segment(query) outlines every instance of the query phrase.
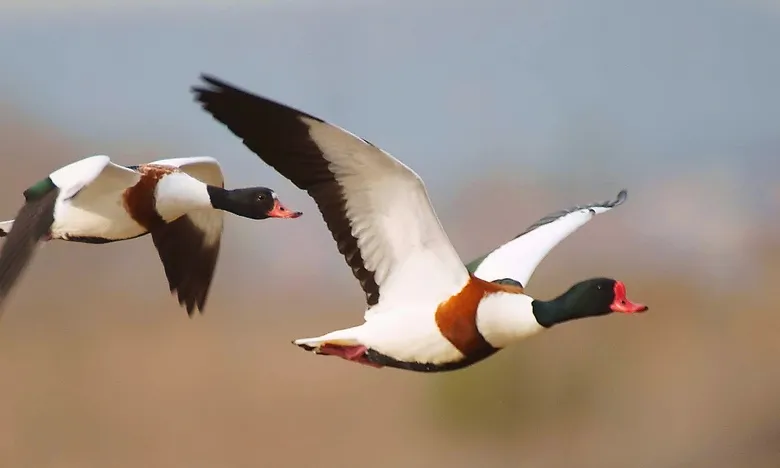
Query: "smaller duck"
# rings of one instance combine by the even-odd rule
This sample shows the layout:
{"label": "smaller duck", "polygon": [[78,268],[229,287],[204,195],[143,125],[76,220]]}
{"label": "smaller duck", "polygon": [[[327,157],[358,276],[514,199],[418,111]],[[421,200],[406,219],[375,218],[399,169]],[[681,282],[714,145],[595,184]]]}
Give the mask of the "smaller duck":
{"label": "smaller duck", "polygon": [[280,202],[274,190],[264,187],[255,187],[225,190],[221,167],[215,159],[208,156],[160,160],[133,166],[123,166],[112,163],[108,156],[96,155],[72,163],[57,170],[24,191],[25,202],[14,220],[0,222],[0,237],[8,237],[0,250],[0,307],[31,260],[39,243],[52,240],[97,244],[101,244],[131,239],[150,234],[162,262],[171,292],[177,293],[179,302],[191,317],[196,308],[203,312],[217,261],[223,228],[223,212],[227,211],[242,217],[259,220],[269,218],[297,218],[303,213],[289,210]]}

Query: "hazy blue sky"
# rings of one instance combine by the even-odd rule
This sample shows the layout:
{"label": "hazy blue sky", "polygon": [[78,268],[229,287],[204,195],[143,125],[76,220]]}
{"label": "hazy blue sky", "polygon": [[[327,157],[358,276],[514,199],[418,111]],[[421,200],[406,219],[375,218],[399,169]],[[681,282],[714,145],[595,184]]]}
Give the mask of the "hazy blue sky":
{"label": "hazy blue sky", "polygon": [[260,6],[242,8],[237,1],[211,8],[60,9],[7,15],[0,31],[0,59],[3,65],[0,92],[9,93],[17,103],[80,135],[173,142],[184,151],[228,151],[237,147],[192,104],[187,91],[202,70],[325,116],[423,167],[445,159],[460,162],[471,172],[479,163],[478,153],[490,153],[489,163],[574,162],[581,137],[620,154],[620,160],[656,158],[754,158],[780,149],[777,127],[780,120],[780,16],[759,2],[676,0],[633,1],[509,0],[480,2],[367,2],[367,6],[306,8],[280,2],[256,2]]}
{"label": "hazy blue sky", "polygon": [[219,157],[233,186],[262,183],[304,198],[245,150],[240,142],[193,104],[188,89],[204,71],[333,121],[385,148],[421,173],[436,197],[479,175],[500,171],[507,180],[549,176],[594,188],[580,203],[610,197],[622,186],[631,188],[631,220],[648,237],[713,256],[745,244],[750,217],[778,208],[780,201],[767,197],[780,174],[780,8],[778,2],[755,0],[626,0],[358,1],[179,2],[167,0],[164,6],[122,7],[129,2],[101,2],[101,8],[38,0],[34,3],[0,2],[0,98],[89,141],[141,142],[170,149],[166,157],[205,153]]}

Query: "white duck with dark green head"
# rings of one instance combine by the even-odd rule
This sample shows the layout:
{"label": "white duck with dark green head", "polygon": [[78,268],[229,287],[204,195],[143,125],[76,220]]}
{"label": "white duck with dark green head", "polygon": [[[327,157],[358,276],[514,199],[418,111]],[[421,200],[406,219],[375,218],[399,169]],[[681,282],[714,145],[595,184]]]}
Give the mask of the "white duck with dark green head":
{"label": "white duck with dark green head", "polygon": [[[432,207],[422,180],[410,168],[369,142],[319,118],[267,98],[252,94],[215,78],[203,76],[207,84],[192,89],[203,108],[238,137],[254,153],[314,199],[337,246],[364,291],[367,305],[363,324],[314,337],[294,340],[295,345],[322,355],[331,355],[374,367],[390,367],[422,372],[457,370],[483,360],[500,349],[558,323],[580,318],[606,315],[613,312],[630,313],[647,310],[645,306],[627,301],[624,283],[605,277],[578,282],[558,298],[545,302],[526,295],[521,285],[487,281],[469,272],[450,243]],[[511,278],[514,270],[492,265],[511,264],[508,253],[524,249],[506,246],[480,263],[492,279]],[[562,216],[559,226],[567,220],[573,227],[592,212],[588,209],[583,216]],[[541,225],[520,239],[542,231]],[[537,244],[542,251],[553,246]],[[565,237],[564,229],[555,236]]]}
{"label": "white duck with dark green head", "polygon": [[0,306],[2,304],[31,259],[39,242],[54,240],[96,244],[115,242],[150,234],[161,259],[171,291],[177,293],[179,301],[191,316],[196,308],[203,311],[219,253],[225,211],[250,219],[281,218],[297,218],[301,213],[288,210],[280,202],[274,191],[263,186],[230,190],[224,188],[224,178],[219,164],[214,158],[205,156],[161,160],[134,166],[122,166],[111,162],[109,156],[97,155],[74,162],[57,170],[24,191],[25,203],[18,212],[16,219],[0,223],[0,237],[7,237],[0,253]]}

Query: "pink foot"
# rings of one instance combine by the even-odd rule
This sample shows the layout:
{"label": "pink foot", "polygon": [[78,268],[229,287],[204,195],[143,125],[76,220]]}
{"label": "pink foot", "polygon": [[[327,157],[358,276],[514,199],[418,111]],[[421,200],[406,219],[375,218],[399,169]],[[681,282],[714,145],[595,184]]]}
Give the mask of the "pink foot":
{"label": "pink foot", "polygon": [[376,368],[381,368],[382,366],[368,360],[365,355],[368,348],[362,345],[352,346],[345,346],[326,343],[317,349],[317,354],[336,356],[346,360],[354,362]]}

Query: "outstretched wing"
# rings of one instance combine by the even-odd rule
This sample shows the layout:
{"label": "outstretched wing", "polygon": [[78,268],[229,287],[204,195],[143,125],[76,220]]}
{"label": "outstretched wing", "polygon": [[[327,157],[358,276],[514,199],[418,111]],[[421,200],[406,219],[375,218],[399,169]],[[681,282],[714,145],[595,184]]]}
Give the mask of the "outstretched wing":
{"label": "outstretched wing", "polygon": [[208,86],[194,88],[196,99],[204,109],[242,140],[254,153],[314,199],[341,253],[365,292],[367,304],[372,307],[382,301],[400,300],[413,301],[422,297],[444,300],[462,289],[468,280],[467,272],[436,217],[422,180],[410,169],[381,149],[343,129],[304,112],[235,87],[215,78],[203,76]]}
{"label": "outstretched wing", "polygon": [[627,191],[622,189],[614,200],[573,207],[550,214],[537,221],[513,239],[467,265],[469,272],[486,281],[509,279],[516,281],[525,287],[537,266],[550,251],[565,238],[596,216],[622,204],[627,199]]}
{"label": "outstretched wing", "polygon": [[[171,292],[177,294],[179,303],[186,308],[188,315],[192,315],[196,307],[203,313],[210,288],[219,254],[223,226],[224,212],[210,208],[191,212],[164,226],[151,232],[152,238],[164,268]],[[151,164],[172,166],[207,184],[222,187],[224,183],[222,171],[216,159],[204,156],[198,157],[169,159],[156,161]]]}

